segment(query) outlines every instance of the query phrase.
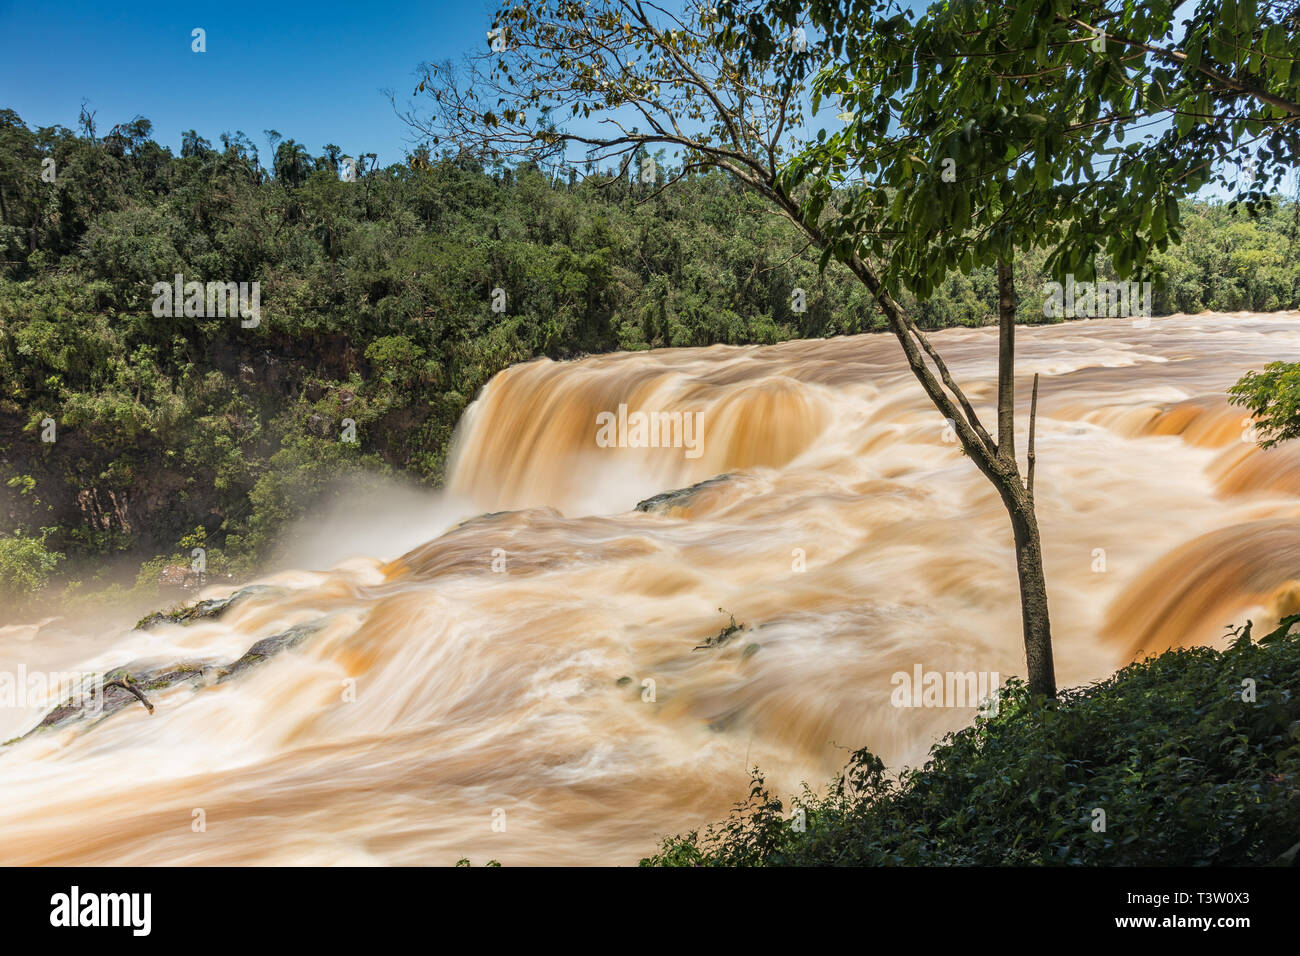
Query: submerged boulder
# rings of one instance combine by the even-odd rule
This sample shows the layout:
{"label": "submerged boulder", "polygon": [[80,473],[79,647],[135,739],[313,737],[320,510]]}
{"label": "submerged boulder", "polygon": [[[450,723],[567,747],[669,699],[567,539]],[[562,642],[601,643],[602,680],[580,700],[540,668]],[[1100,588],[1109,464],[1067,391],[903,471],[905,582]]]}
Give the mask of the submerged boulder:
{"label": "submerged boulder", "polygon": [[216,618],[236,602],[254,594],[269,592],[276,589],[263,585],[252,585],[238,590],[225,597],[205,600],[163,611],[154,612],[141,619],[135,626],[135,630],[146,630],[158,624],[168,623],[189,624],[196,620]]}
{"label": "submerged boulder", "polygon": [[689,504],[693,498],[703,490],[725,483],[731,479],[731,474],[722,474],[697,483],[686,488],[668,491],[638,502],[635,509],[641,512],[666,514],[673,508]]}
{"label": "submerged boulder", "polygon": [[209,660],[182,660],[161,665],[144,662],[134,662],[107,672],[97,686],[89,688],[54,707],[28,732],[5,743],[14,743],[42,730],[61,727],[83,720],[92,720],[96,723],[132,705],[140,704],[152,715],[154,707],[148,697],[149,693],[164,691],[181,684],[188,684],[195,689],[230,680],[288,648],[295,646],[320,629],[324,621],[311,621],[257,641],[236,660],[224,664]]}

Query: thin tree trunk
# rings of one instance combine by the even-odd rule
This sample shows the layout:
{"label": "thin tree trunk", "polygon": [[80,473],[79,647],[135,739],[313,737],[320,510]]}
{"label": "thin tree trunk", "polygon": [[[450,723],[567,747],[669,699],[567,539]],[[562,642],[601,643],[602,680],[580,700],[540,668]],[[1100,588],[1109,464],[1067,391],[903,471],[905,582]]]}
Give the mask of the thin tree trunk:
{"label": "thin tree trunk", "polygon": [[1028,675],[1028,686],[1033,693],[1055,698],[1056,688],[1049,612],[1040,538],[1033,500],[1017,480],[1015,485],[1001,490],[1003,499],[1011,518],[1015,545],[1021,604],[1023,637]]}
{"label": "thin tree trunk", "polygon": [[1039,383],[1039,373],[1035,372],[1033,380],[1029,425],[1027,451],[1026,489],[1031,505],[1034,500],[1034,482],[1036,459],[1035,436]]}
{"label": "thin tree trunk", "polygon": [[1016,293],[1013,265],[999,256],[997,269],[999,329],[998,400],[998,459],[1010,473],[999,489],[1012,522],[1021,604],[1022,627],[1029,687],[1035,693],[1054,698],[1056,691],[1048,605],[1040,539],[1032,490],[1035,451],[1033,445],[1037,398],[1037,375],[1035,381],[1031,413],[1026,484],[1022,485],[1016,460],[1014,427],[1016,406],[1014,401]]}
{"label": "thin tree trunk", "polygon": [[1015,461],[1014,412],[1014,346],[1016,303],[1013,266],[1000,257],[997,263],[999,334],[998,391],[998,423],[997,440],[999,456],[1005,460]]}

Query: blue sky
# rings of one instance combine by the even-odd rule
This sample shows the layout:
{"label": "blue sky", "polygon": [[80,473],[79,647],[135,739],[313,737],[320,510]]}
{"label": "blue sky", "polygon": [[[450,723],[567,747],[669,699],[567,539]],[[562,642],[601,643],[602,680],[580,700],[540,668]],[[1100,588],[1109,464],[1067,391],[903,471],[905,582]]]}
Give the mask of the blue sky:
{"label": "blue sky", "polygon": [[[410,132],[394,114],[383,89],[392,89],[403,103],[414,88],[417,63],[458,57],[469,48],[483,43],[496,4],[491,0],[350,2],[251,2],[193,3],[132,0],[116,3],[68,0],[57,5],[0,0],[0,106],[14,109],[30,127],[60,124],[75,129],[83,98],[95,112],[100,134],[138,114],[154,121],[154,138],[179,153],[182,131],[192,127],[215,144],[220,132],[242,129],[267,156],[265,128],[298,140],[315,154],[330,141],[352,155],[375,151],[382,166],[402,159],[410,145]],[[191,52],[191,29],[206,29],[207,53]]]}
{"label": "blue sky", "polygon": [[[55,8],[20,0],[0,0],[0,106],[14,109],[30,127],[60,124],[75,129],[83,99],[94,112],[100,134],[140,114],[152,120],[154,138],[179,154],[182,130],[193,128],[215,145],[221,132],[241,130],[269,157],[264,130],[274,129],[318,154],[326,143],[336,143],[346,155],[376,152],[381,166],[401,161],[413,142],[411,131],[399,120],[383,90],[392,90],[403,105],[413,92],[417,64],[457,58],[484,45],[497,0],[387,0],[382,4],[318,0],[312,3],[227,1],[218,4],[132,0],[120,3],[67,0]],[[192,29],[206,30],[206,53],[192,52]],[[831,108],[813,126],[833,123]]]}

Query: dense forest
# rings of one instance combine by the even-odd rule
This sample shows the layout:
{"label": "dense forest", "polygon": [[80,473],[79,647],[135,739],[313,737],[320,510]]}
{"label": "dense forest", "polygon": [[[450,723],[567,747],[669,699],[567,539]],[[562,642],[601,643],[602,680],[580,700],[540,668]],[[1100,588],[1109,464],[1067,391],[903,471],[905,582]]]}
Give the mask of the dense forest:
{"label": "dense forest", "polygon": [[[248,574],[266,562],[286,521],[333,494],[351,472],[401,472],[432,485],[442,480],[450,436],[462,411],[491,376],[512,363],[622,349],[755,343],[876,331],[884,325],[865,289],[832,260],[824,274],[794,228],[722,175],[682,172],[660,153],[658,181],[645,184],[615,170],[486,165],[472,158],[414,149],[404,163],[378,169],[373,156],[326,145],[320,155],[267,130],[269,165],[244,133],[222,135],[218,147],[189,130],[179,156],[154,141],[150,121],[138,117],[101,134],[85,112],[79,130],[28,127],[12,110],[0,112],[0,584],[12,609],[47,587],[156,589],[161,567],[187,563],[191,548],[203,546],[210,573]],[[1293,309],[1300,305],[1295,201],[1284,201],[1254,218],[1219,203],[1185,207],[1183,243],[1151,258],[1155,313]],[[154,316],[154,286],[180,275],[187,281],[260,283],[260,320],[190,315]],[[996,321],[996,278],[990,269],[948,279],[927,302],[904,301],[925,329]],[[1020,321],[1044,322],[1041,256],[1021,267]]]}

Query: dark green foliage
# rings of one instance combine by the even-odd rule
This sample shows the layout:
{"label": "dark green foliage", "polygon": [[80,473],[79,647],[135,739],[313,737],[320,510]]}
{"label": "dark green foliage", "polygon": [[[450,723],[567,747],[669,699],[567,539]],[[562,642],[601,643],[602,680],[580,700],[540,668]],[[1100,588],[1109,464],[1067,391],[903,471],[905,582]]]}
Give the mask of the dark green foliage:
{"label": "dark green foliage", "polygon": [[45,543],[45,539],[51,529],[41,529],[41,537],[26,536],[20,533],[13,536],[0,536],[0,590],[37,591],[46,584],[63,555],[49,550]]}
{"label": "dark green foliage", "polygon": [[1300,363],[1272,362],[1261,371],[1250,371],[1229,390],[1233,402],[1250,410],[1261,433],[1259,444],[1266,448],[1300,436]]}
{"label": "dark green foliage", "polygon": [[[1031,697],[1017,680],[1003,689],[998,715],[941,739],[923,768],[906,770],[896,779],[866,748],[855,753],[844,775],[823,798],[806,790],[787,810],[756,771],[750,796],[724,824],[670,839],[644,865],[1246,865],[1271,863],[1300,840],[1300,637],[1287,633],[1299,615],[1255,644],[1246,625],[1224,652],[1205,647],[1174,650],[1129,666],[1100,683],[1063,692],[1055,704]],[[1093,830],[1096,810],[1105,811],[1105,831]],[[792,823],[802,808],[804,833]],[[1254,681],[1253,700],[1243,681]]]}

